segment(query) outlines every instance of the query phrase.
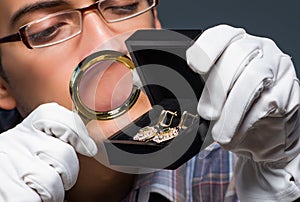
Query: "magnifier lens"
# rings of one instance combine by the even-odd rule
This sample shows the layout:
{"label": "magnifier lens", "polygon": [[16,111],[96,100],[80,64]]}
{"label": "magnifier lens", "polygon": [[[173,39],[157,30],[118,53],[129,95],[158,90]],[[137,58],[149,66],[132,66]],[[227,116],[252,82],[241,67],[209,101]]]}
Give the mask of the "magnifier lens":
{"label": "magnifier lens", "polygon": [[73,102],[74,102],[76,111],[86,119],[86,121],[94,119],[103,120],[113,119],[125,113],[134,105],[140,94],[140,89],[134,81],[137,80],[133,73],[134,65],[130,58],[129,58],[122,53],[117,51],[105,50],[107,51],[101,51],[94,53],[83,60],[77,67],[73,73],[70,83],[70,90]]}
{"label": "magnifier lens", "polygon": [[80,99],[85,106],[92,110],[102,112],[113,110],[121,106],[129,97],[132,91],[133,86],[131,70],[123,63],[118,61],[112,60],[102,60],[90,66],[83,74],[81,80],[79,84],[79,95]]}

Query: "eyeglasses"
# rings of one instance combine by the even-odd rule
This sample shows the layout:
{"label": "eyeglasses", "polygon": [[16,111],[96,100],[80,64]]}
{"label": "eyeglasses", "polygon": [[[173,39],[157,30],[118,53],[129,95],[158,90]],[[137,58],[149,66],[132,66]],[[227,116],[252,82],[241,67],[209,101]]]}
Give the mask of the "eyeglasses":
{"label": "eyeglasses", "polygon": [[0,39],[0,43],[4,43],[21,41],[30,49],[51,46],[68,40],[78,35],[82,32],[82,21],[84,13],[90,10],[97,9],[104,20],[108,23],[120,22],[140,15],[152,9],[157,5],[159,0],[101,0],[87,7],[77,9],[67,10],[51,14],[47,16],[29,23],[20,27],[17,33],[1,38]]}

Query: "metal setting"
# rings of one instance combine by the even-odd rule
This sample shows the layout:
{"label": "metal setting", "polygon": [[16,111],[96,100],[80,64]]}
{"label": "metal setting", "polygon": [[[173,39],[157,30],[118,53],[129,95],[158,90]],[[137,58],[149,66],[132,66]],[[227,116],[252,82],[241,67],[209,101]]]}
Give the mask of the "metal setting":
{"label": "metal setting", "polygon": [[155,136],[152,140],[157,143],[161,143],[172,139],[176,137],[177,135],[178,137],[179,132],[177,128],[178,127],[171,128],[167,127],[169,128],[163,128],[165,129],[161,130],[159,134]]}
{"label": "metal setting", "polygon": [[[186,111],[184,111],[181,117],[180,124],[179,122],[178,128],[181,129],[185,130],[189,127],[193,125],[195,120],[199,118],[199,116],[198,115],[194,115],[190,113],[189,113]],[[190,118],[192,119],[189,119]],[[188,123],[189,122],[191,123]],[[186,125],[187,124],[189,125]]]}
{"label": "metal setting", "polygon": [[143,128],[139,130],[139,131],[133,138],[133,140],[142,141],[146,141],[151,139],[157,135],[158,133],[158,128],[154,126],[153,127],[147,126]]}
{"label": "metal setting", "polygon": [[[158,122],[155,126],[148,126],[141,128],[138,132],[133,138],[133,140],[140,141],[145,141],[152,140],[152,138],[154,138],[158,135],[160,134],[160,126],[164,127],[168,127],[171,125],[174,116],[177,116],[177,112],[173,112],[166,110],[162,110],[162,111],[159,117]],[[168,124],[166,124],[168,114],[170,114],[172,115]]]}
{"label": "metal setting", "polygon": [[[177,116],[177,112],[173,112],[168,110],[163,110],[160,115],[159,119],[158,124],[163,127],[169,127],[172,123],[174,116]],[[167,119],[167,115],[170,114],[171,114],[171,119],[170,117],[169,123],[166,123]]]}
{"label": "metal setting", "polygon": [[[158,144],[164,142],[168,141],[176,137],[180,134],[181,131],[185,130],[193,125],[196,119],[200,118],[199,117],[198,115],[194,115],[185,111],[183,112],[179,123],[178,126],[174,127],[169,127],[172,123],[174,116],[177,116],[177,112],[174,112],[166,110],[162,110],[161,114],[160,114],[158,123],[154,126],[147,126],[139,130],[139,131],[133,138],[133,140],[140,141],[152,141],[158,143]],[[172,115],[169,121],[169,123],[166,123],[168,114]]]}

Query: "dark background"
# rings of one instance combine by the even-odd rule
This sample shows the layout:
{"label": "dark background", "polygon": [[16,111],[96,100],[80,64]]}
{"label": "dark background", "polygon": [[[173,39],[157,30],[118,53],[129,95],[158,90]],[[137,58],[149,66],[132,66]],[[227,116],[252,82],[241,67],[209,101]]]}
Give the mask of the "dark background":
{"label": "dark background", "polygon": [[298,75],[300,77],[300,41],[299,37],[300,19],[300,3],[296,0],[241,0],[160,0],[160,4],[158,7],[160,19],[164,28],[198,28],[205,29],[218,24],[228,24],[237,27],[242,27],[249,33],[258,36],[268,37],[274,40],[281,49],[284,52],[292,56]]}

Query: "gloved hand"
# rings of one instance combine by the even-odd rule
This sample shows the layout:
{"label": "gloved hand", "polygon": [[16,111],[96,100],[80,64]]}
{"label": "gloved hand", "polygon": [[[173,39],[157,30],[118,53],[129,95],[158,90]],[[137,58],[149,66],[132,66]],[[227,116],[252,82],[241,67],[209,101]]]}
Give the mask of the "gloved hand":
{"label": "gloved hand", "polygon": [[[290,161],[293,161],[300,151],[299,137],[300,133],[299,109],[300,99],[300,88],[291,59],[288,55],[282,53],[273,41],[269,39],[251,36],[243,30],[224,25],[220,25],[206,30],[199,38],[192,47],[187,50],[187,60],[190,67],[196,72],[202,75],[206,82],[206,86],[201,96],[198,107],[198,112],[202,117],[212,121],[212,137],[225,148],[234,152],[241,156],[237,175],[237,185],[239,190],[247,195],[252,186],[259,197],[251,200],[262,198],[269,199],[278,195],[286,197],[281,191],[292,187],[298,197],[300,193],[295,184],[291,185],[293,180],[299,183],[300,175],[295,172],[286,170]],[[281,182],[277,180],[277,184],[270,179],[276,175],[275,168],[280,170]],[[250,180],[245,176],[251,176]]]}
{"label": "gloved hand", "polygon": [[41,201],[53,201],[58,202],[64,200],[64,190],[70,189],[76,182],[79,169],[79,164],[75,150],[79,153],[89,156],[94,156],[97,152],[97,148],[93,140],[89,138],[86,128],[78,116],[72,112],[54,103],[42,105],[36,109],[21,123],[14,128],[5,132],[0,135],[0,201],[36,202]]}

